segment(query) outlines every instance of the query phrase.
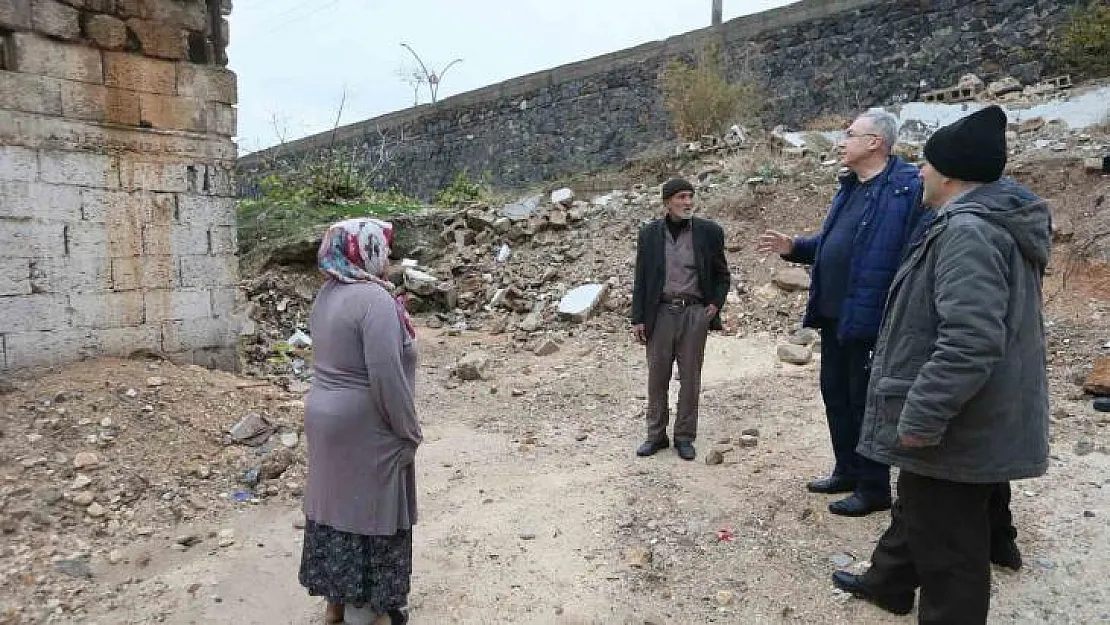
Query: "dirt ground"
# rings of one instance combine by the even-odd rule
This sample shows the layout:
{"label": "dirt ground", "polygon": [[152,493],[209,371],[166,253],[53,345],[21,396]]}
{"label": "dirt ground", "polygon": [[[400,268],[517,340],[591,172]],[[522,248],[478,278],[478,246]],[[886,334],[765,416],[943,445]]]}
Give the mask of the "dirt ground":
{"label": "dirt ground", "polygon": [[[420,405],[427,439],[418,456],[421,516],[416,535],[412,623],[899,623],[913,619],[892,617],[834,591],[828,579],[836,564],[857,566],[866,559],[887,518],[845,519],[827,514],[827,497],[805,493],[803,482],[828,470],[831,458],[816,382],[816,364],[799,367],[776,362],[772,336],[713,336],[708,348],[697,461],[686,463],[670,452],[639,460],[631,453],[641,437],[645,369],[641,352],[624,334],[584,333],[547,358],[512,351],[505,338],[466,333],[458,337],[421,329]],[[323,603],[306,596],[296,579],[300,545],[295,497],[257,504],[235,504],[154,535],[119,541],[123,559],[115,565],[93,557],[90,599],[107,590],[108,600],[90,601],[80,615],[52,617],[54,623],[319,623]],[[1110,620],[1110,587],[1100,582],[1110,576],[1110,498],[1110,455],[1072,451],[1080,435],[1106,445],[1106,423],[1085,402],[1062,400],[1055,403],[1072,415],[1055,427],[1052,469],[1046,478],[1017,484],[1013,507],[1027,566],[1019,574],[995,570],[992,623],[1092,623]],[[446,374],[457,356],[478,347],[496,356],[490,380],[455,385]],[[734,438],[747,428],[759,429],[759,445],[729,451],[723,465],[707,466],[702,458],[719,439]],[[203,536],[231,529],[236,543],[220,550],[211,538],[183,553],[172,548],[172,537],[191,531]],[[730,530],[732,540],[720,540],[720,530]]]}

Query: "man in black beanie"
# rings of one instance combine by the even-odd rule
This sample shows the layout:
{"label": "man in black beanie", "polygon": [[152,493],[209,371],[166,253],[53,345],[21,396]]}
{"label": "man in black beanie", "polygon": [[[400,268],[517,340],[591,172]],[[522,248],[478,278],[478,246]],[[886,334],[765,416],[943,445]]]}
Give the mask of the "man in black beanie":
{"label": "man in black beanie", "polygon": [[834,585],[897,615],[912,611],[915,590],[920,586],[919,624],[985,624],[989,608],[992,528],[991,505],[1011,480],[1036,477],[1046,472],[1048,455],[1048,401],[1041,289],[1043,275],[1050,258],[1051,219],[1045,202],[1011,179],[1001,179],[1006,162],[1006,113],[993,105],[936,131],[925,145],[924,202],[937,213],[914,240],[895,278],[872,362],[867,406],[857,451],[868,458],[901,468],[891,524],[877,544],[866,574],[833,573]]}
{"label": "man in black beanie", "polygon": [[681,458],[692,461],[695,456],[694,441],[697,431],[701,373],[708,330],[722,328],[719,316],[730,286],[730,274],[724,252],[724,234],[720,226],[709,220],[694,217],[694,188],[688,181],[676,177],[662,186],[662,198],[667,210],[666,215],[645,225],[639,232],[631,319],[634,338],[647,346],[648,374],[647,439],[637,450],[638,457],[650,456],[670,445],[667,433],[669,418],[669,386],[674,364],[677,359],[680,378],[678,408],[674,426],[675,449]]}

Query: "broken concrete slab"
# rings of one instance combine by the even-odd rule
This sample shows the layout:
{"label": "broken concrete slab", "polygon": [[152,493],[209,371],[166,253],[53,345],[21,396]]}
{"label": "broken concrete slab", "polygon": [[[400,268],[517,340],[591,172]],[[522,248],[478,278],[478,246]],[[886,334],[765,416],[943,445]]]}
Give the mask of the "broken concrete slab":
{"label": "broken concrete slab", "polygon": [[1014,77],[1008,76],[988,84],[987,90],[991,95],[996,97],[1015,92],[1019,92],[1023,90],[1023,84]]}
{"label": "broken concrete slab", "polygon": [[573,202],[575,198],[575,195],[573,190],[569,188],[562,188],[556,190],[551,193],[551,203],[557,205],[561,205],[569,207]]}
{"label": "broken concrete slab", "polygon": [[581,285],[567,293],[561,300],[558,306],[558,313],[562,316],[577,321],[586,321],[603,302],[608,292],[608,284],[595,284]]}
{"label": "broken concrete slab", "polygon": [[430,274],[414,268],[406,268],[404,274],[404,286],[407,291],[411,292],[423,297],[430,296],[435,292],[438,278]]}
{"label": "broken concrete slab", "polygon": [[805,346],[790,344],[778,345],[777,351],[777,355],[780,361],[790,364],[799,365],[804,365],[809,363],[812,359],[812,350]]}
{"label": "broken concrete slab", "polygon": [[543,195],[534,195],[504,206],[498,211],[498,214],[511,220],[527,220],[536,212],[543,199]]}

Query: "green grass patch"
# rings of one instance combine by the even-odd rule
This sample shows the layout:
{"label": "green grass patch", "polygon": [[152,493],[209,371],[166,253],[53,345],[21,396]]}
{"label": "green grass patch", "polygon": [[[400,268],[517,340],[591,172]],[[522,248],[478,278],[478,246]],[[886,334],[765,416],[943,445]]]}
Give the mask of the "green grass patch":
{"label": "green grass patch", "polygon": [[273,246],[286,240],[302,238],[335,222],[356,217],[375,217],[384,219],[397,214],[413,212],[424,207],[419,201],[398,192],[385,192],[364,188],[346,198],[324,197],[313,186],[290,184],[273,175],[262,182],[263,193],[260,197],[239,200],[237,208],[239,254],[247,255],[259,246]]}

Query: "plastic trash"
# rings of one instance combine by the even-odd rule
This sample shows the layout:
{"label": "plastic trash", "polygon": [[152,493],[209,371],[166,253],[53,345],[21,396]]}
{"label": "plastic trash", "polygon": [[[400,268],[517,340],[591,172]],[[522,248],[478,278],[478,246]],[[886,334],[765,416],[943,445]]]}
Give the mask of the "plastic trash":
{"label": "plastic trash", "polygon": [[241,475],[239,479],[240,483],[250,487],[256,486],[261,480],[261,468],[258,466],[245,470]]}
{"label": "plastic trash", "polygon": [[301,329],[298,329],[285,341],[294,348],[306,348],[312,346],[312,338]]}
{"label": "plastic trash", "polygon": [[496,263],[504,263],[510,258],[511,254],[511,249],[508,245],[503,243],[500,247],[496,256]]}

